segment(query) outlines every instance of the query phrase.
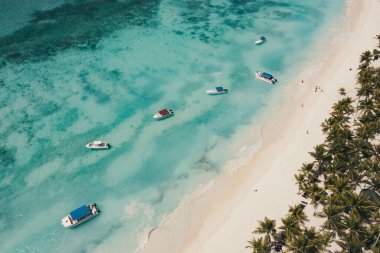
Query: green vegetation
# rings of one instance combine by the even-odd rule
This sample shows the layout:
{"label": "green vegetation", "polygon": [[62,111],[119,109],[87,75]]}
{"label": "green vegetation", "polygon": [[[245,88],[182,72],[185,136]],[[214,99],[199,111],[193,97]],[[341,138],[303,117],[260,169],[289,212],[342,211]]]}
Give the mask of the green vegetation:
{"label": "green vegetation", "polygon": [[[251,249],[253,253],[276,252],[293,252],[306,253],[329,252],[349,252],[353,253],[368,252],[380,253],[380,137],[380,84],[379,49],[371,51],[365,51],[360,58],[361,63],[358,69],[358,75],[357,94],[355,98],[347,97],[345,89],[341,88],[338,92],[344,97],[334,104],[330,116],[321,125],[325,139],[324,143],[315,146],[313,151],[308,153],[313,157],[314,161],[303,165],[295,177],[299,190],[306,201],[289,208],[289,212],[281,220],[282,224],[276,227],[276,221],[265,217],[263,221],[259,221],[259,226],[253,233],[264,237],[253,237],[248,243],[247,248]],[[317,228],[308,226],[308,218],[304,211],[309,202],[314,210],[314,215],[321,225]],[[378,48],[380,48],[380,35],[377,34]]]}

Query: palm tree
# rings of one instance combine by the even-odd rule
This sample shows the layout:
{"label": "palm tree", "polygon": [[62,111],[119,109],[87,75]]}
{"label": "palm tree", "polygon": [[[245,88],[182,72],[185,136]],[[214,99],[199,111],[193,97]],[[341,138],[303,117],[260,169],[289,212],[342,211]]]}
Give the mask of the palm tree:
{"label": "palm tree", "polygon": [[302,186],[303,186],[303,189],[299,189],[305,192],[307,187],[307,184],[314,183],[318,182],[318,177],[319,173],[316,169],[316,166],[314,166],[314,163],[304,163],[301,168],[300,170],[303,175],[303,176],[305,179],[305,180]]}
{"label": "palm tree", "polygon": [[[372,210],[380,210],[380,199],[378,198],[379,194],[378,195],[379,191],[377,193],[375,190],[375,194],[377,194],[375,198],[370,200],[369,201]],[[371,213],[370,220],[374,222],[378,222],[380,225],[380,212],[372,211]]]}
{"label": "palm tree", "polygon": [[295,218],[296,221],[302,224],[303,224],[308,221],[309,221],[304,211],[305,206],[300,204],[292,206],[289,207],[288,215],[289,215],[294,218]]}
{"label": "palm tree", "polygon": [[291,241],[297,236],[300,234],[301,234],[301,228],[300,228],[298,220],[291,216],[287,216],[287,217],[281,219],[283,224],[283,225],[279,227],[280,229],[284,231],[285,235],[287,241]]}
{"label": "palm tree", "polygon": [[363,253],[364,243],[362,240],[360,240],[358,236],[354,234],[354,235],[349,236],[345,236],[340,240],[339,240],[335,242],[340,246],[342,250],[341,252],[344,253],[348,253],[346,252],[353,253]]}
{"label": "palm tree", "polygon": [[319,243],[320,241],[321,252],[331,252],[326,249],[331,245],[331,244],[333,241],[333,237],[334,237],[333,233],[327,232],[323,232],[320,234]]}
{"label": "palm tree", "polygon": [[368,229],[367,227],[367,234],[365,242],[365,246],[366,250],[370,250],[375,251],[375,249],[380,250],[380,245],[379,241],[380,237],[380,225],[377,223],[373,224],[372,223]]}
{"label": "palm tree", "polygon": [[[357,97],[358,95],[360,99],[361,96],[371,97],[374,93],[374,88],[372,84],[373,80],[373,75],[374,77],[373,71],[366,66],[362,66],[364,67],[360,70],[358,77],[358,81],[360,84],[360,86],[357,93]],[[363,91],[366,91],[364,94]]]}
{"label": "palm tree", "polygon": [[328,154],[324,144],[321,144],[314,147],[314,151],[309,153],[316,161],[318,164],[320,169],[324,169],[327,163],[331,162],[332,158],[331,155]]}
{"label": "palm tree", "polygon": [[380,51],[376,49],[374,49],[372,53],[373,57],[374,62],[375,61],[379,59],[380,57]]}
{"label": "palm tree", "polygon": [[368,200],[364,197],[362,193],[358,194],[354,192],[345,192],[341,198],[342,202],[343,211],[347,214],[348,214],[352,211],[354,211],[359,214],[362,219],[368,219],[373,208]]}
{"label": "palm tree", "polygon": [[378,124],[373,124],[373,117],[366,115],[368,116],[361,116],[355,125],[356,127],[357,137],[363,140],[367,141],[371,139],[374,139],[377,131],[379,131],[375,129],[378,128]]}
{"label": "palm tree", "polygon": [[359,82],[361,82],[360,75],[361,74],[364,72],[368,71],[369,65],[368,65],[364,63],[363,63],[361,64],[360,64],[358,68],[359,72]]}
{"label": "palm tree", "polygon": [[345,177],[334,177],[331,181],[331,186],[328,188],[334,193],[332,194],[336,194],[340,196],[346,192],[352,190],[353,188],[351,185],[349,180]]}
{"label": "palm tree", "polygon": [[259,222],[259,226],[254,232],[254,233],[261,234],[265,234],[265,242],[269,243],[272,241],[272,237],[276,234],[276,221],[274,220],[270,220],[269,218],[265,217],[263,221],[257,221]]}
{"label": "palm tree", "polygon": [[322,212],[317,212],[315,216],[325,219],[325,221],[321,227],[325,230],[333,231],[334,235],[336,234],[341,235],[343,231],[344,226],[343,228],[342,219],[343,217],[342,212],[343,208],[333,204],[333,201],[329,201],[323,208]]}
{"label": "palm tree", "polygon": [[363,52],[361,56],[360,57],[360,62],[365,65],[368,66],[369,66],[369,65],[372,60],[372,54],[371,52],[367,50],[368,51]]}
{"label": "palm tree", "polygon": [[326,194],[322,188],[317,184],[315,183],[314,183],[307,185],[305,188],[305,196],[311,199],[311,205],[312,203],[315,207],[316,206],[321,202],[323,202],[323,197],[327,195]]}
{"label": "palm tree", "polygon": [[298,236],[288,245],[288,249],[292,252],[297,253],[319,253],[322,247],[321,239],[321,235],[317,232],[316,232],[314,226],[309,229],[307,228]]}
{"label": "palm tree", "polygon": [[299,192],[304,192],[304,187],[306,182],[306,178],[304,173],[299,173],[295,175],[296,183],[298,186]]}
{"label": "palm tree", "polygon": [[360,169],[365,172],[368,171],[369,173],[370,166],[374,166],[375,165],[370,162],[373,160],[366,160],[366,159],[371,157],[375,154],[375,150],[373,148],[371,144],[367,139],[368,134],[363,134],[360,132],[359,134],[358,132],[361,128],[359,127],[357,131],[356,137],[354,138],[352,142],[353,150],[353,155],[356,155],[355,158],[358,164],[357,165],[358,169]]}
{"label": "palm tree", "polygon": [[260,238],[257,239],[253,238],[252,240],[248,241],[248,246],[246,246],[246,248],[250,248],[252,249],[252,253],[269,253],[270,251],[270,246],[266,241],[266,240],[260,237]]}
{"label": "palm tree", "polygon": [[340,89],[339,87],[339,94],[343,96],[345,96],[347,94],[345,88],[341,87]]}
{"label": "palm tree", "polygon": [[357,235],[359,239],[364,240],[366,231],[364,225],[364,221],[357,212],[353,209],[350,213],[349,216],[343,216],[342,224],[344,228],[346,231],[346,233],[349,237],[353,235]]}
{"label": "palm tree", "polygon": [[372,174],[369,180],[371,181],[369,182],[372,190],[379,192],[380,192],[380,174],[378,173],[372,173]]}
{"label": "palm tree", "polygon": [[352,106],[353,101],[352,98],[348,97],[345,97],[333,105],[333,110],[332,115],[337,114],[338,116],[341,112],[342,113],[346,115],[354,112],[354,108]]}
{"label": "palm tree", "polygon": [[375,100],[374,102],[371,98],[367,97],[359,101],[357,108],[357,109],[361,115],[372,115],[374,113],[375,109]]}
{"label": "palm tree", "polygon": [[314,165],[314,163],[303,163],[302,167],[301,167],[300,171],[306,174],[306,175],[310,174],[314,174],[315,170]]}

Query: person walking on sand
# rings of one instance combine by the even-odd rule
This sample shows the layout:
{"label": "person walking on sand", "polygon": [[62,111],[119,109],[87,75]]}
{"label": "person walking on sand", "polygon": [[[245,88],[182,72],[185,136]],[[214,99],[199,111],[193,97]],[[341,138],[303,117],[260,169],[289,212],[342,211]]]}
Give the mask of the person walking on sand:
{"label": "person walking on sand", "polygon": [[306,130],[306,134],[309,134],[308,130],[307,132]]}

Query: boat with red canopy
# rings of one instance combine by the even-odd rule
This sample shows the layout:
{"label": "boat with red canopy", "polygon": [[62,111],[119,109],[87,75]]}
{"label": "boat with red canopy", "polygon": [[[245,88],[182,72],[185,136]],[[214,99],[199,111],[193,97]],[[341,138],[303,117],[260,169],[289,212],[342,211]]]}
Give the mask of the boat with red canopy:
{"label": "boat with red canopy", "polygon": [[153,118],[159,120],[164,119],[170,117],[174,115],[174,111],[173,111],[170,109],[164,109],[162,110],[161,110],[153,116]]}

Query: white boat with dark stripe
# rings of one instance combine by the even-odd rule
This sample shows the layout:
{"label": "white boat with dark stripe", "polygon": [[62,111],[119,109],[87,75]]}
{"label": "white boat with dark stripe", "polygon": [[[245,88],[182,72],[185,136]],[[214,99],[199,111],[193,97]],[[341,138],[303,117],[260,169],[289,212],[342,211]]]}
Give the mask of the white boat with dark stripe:
{"label": "white boat with dark stripe", "polygon": [[95,141],[91,143],[86,144],[86,148],[93,149],[108,149],[109,147],[109,143],[98,140]]}

